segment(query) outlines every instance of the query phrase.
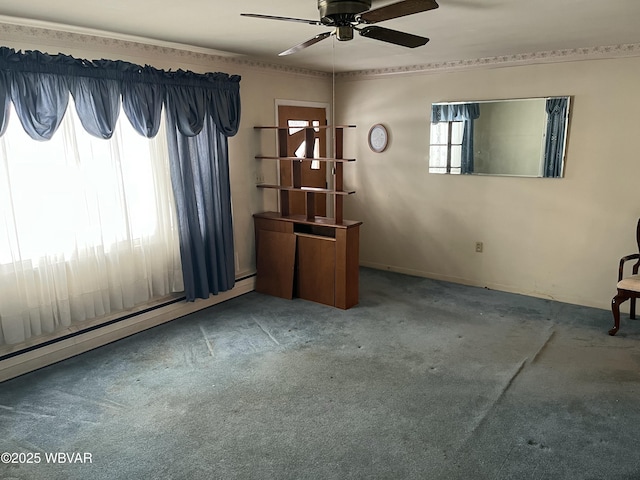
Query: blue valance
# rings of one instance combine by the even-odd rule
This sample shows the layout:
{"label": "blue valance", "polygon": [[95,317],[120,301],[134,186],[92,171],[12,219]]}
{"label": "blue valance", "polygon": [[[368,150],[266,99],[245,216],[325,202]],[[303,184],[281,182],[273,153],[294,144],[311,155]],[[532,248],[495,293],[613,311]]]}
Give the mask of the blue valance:
{"label": "blue valance", "polygon": [[0,46],[0,134],[4,133],[9,110],[9,99],[13,102],[18,116],[26,132],[35,140],[49,140],[55,132],[67,108],[69,94],[73,95],[79,117],[84,127],[90,134],[102,138],[110,138],[118,118],[121,102],[127,117],[135,129],[141,134],[148,137],[154,136],[158,130],[162,106],[171,108],[181,133],[188,136],[197,135],[202,129],[206,116],[210,116],[220,132],[227,136],[236,135],[239,126],[240,114],[239,76],[220,73],[200,74],[184,70],[167,71],[122,61],[77,59],[63,54],[51,55],[37,51],[20,52]]}
{"label": "blue valance", "polygon": [[453,121],[458,121],[473,120],[478,118],[480,114],[479,103],[461,103],[459,104],[433,104],[432,107],[431,122],[435,123]]}

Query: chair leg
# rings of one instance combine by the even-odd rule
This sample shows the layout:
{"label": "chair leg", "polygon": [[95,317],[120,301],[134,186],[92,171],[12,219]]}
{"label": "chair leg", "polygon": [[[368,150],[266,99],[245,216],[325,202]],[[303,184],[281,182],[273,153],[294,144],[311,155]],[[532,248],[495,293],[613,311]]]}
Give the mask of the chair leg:
{"label": "chair leg", "polygon": [[630,317],[631,319],[635,319],[636,317],[636,298],[634,297],[632,297],[630,301]]}
{"label": "chair leg", "polygon": [[614,336],[620,328],[620,305],[629,298],[627,295],[622,293],[619,290],[618,293],[612,300],[612,311],[614,319],[614,327],[608,331],[609,335]]}

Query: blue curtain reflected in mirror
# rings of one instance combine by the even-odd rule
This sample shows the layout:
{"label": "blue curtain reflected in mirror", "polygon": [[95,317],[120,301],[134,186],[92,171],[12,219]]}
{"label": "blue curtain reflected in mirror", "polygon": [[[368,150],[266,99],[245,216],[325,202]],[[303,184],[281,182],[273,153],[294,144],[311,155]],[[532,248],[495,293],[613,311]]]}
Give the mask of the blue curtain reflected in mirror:
{"label": "blue curtain reflected in mirror", "polygon": [[563,172],[563,166],[566,126],[567,111],[569,102],[567,97],[547,98],[546,105],[546,110],[548,117],[545,144],[545,154],[544,177],[561,177]]}

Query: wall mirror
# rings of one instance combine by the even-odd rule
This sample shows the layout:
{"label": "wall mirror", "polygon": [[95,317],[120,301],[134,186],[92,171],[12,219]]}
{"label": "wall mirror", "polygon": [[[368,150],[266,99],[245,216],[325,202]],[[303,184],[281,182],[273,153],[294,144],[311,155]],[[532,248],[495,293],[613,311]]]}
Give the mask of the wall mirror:
{"label": "wall mirror", "polygon": [[539,98],[462,102],[432,103],[430,138],[429,173],[494,175],[558,178],[563,177],[570,102],[570,97],[547,97]]}

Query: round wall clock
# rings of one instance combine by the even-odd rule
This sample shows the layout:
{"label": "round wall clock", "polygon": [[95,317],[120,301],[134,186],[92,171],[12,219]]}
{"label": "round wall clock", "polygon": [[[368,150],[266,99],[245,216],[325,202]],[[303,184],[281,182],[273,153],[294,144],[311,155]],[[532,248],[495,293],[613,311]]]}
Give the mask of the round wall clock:
{"label": "round wall clock", "polygon": [[381,124],[376,124],[371,127],[368,136],[368,141],[370,149],[375,152],[379,153],[385,150],[387,146],[388,142],[388,133],[386,128]]}

